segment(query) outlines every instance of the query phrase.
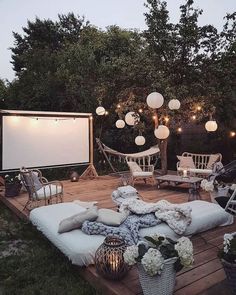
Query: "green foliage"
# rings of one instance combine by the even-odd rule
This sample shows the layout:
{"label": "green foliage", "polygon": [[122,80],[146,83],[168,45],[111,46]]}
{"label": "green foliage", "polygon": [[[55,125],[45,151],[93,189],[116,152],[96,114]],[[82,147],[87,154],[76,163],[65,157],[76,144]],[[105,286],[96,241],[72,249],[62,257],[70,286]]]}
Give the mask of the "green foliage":
{"label": "green foliage", "polygon": [[[5,209],[0,204],[0,286],[1,294],[8,295],[42,295],[46,294],[51,295],[55,294],[59,295],[66,294],[76,295],[99,294],[94,289],[79,276],[77,267],[73,266],[69,260],[64,256],[53,246],[37,231],[30,225],[18,220],[13,220],[12,216],[9,211]],[[13,251],[8,250],[17,242],[17,248]]]}

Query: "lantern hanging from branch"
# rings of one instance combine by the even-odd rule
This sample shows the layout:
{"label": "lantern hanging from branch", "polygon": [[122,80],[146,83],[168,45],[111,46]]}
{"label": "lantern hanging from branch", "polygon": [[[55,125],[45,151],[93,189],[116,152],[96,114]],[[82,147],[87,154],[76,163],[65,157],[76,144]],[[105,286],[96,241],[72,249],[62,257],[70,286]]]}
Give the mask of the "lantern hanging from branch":
{"label": "lantern hanging from branch", "polygon": [[106,111],[104,107],[100,106],[96,108],[96,114],[100,116],[105,115]]}
{"label": "lantern hanging from branch", "polygon": [[123,120],[119,119],[120,120],[117,120],[115,124],[118,129],[121,129],[125,127],[125,122]]}
{"label": "lantern hanging from branch", "polygon": [[180,108],[180,104],[181,105],[179,100],[177,99],[173,99],[169,101],[168,106],[170,110],[178,110]]}
{"label": "lantern hanging from branch", "polygon": [[132,126],[139,122],[140,121],[140,117],[139,114],[138,114],[134,112],[128,112],[125,116],[125,121],[127,124],[128,125]]}
{"label": "lantern hanging from branch", "polygon": [[140,146],[144,145],[146,141],[144,137],[145,136],[140,135],[135,138],[135,144],[139,146]]}
{"label": "lantern hanging from branch", "polygon": [[168,138],[168,137],[170,133],[169,128],[167,126],[163,125],[159,125],[158,128],[157,127],[154,131],[154,135],[159,139],[162,140]]}
{"label": "lantern hanging from branch", "polygon": [[98,273],[104,277],[108,279],[114,280],[118,280],[125,276],[129,268],[127,264],[126,264],[124,260],[123,255],[126,249],[126,247],[125,242],[121,239],[115,236],[107,236],[104,241],[102,245],[98,248],[95,254],[95,266]]}
{"label": "lantern hanging from branch", "polygon": [[160,108],[163,104],[164,103],[164,99],[162,95],[160,93],[156,92],[154,92],[150,93],[147,97],[147,105],[151,108],[156,109]]}
{"label": "lantern hanging from branch", "polygon": [[207,121],[205,125],[205,129],[209,132],[213,132],[217,130],[218,126],[215,120],[210,120],[208,121]]}

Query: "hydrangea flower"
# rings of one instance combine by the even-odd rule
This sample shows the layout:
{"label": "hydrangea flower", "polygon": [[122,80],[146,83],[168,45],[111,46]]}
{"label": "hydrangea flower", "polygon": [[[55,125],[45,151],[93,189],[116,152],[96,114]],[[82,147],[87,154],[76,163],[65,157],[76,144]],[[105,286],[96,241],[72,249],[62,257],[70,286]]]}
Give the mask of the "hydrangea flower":
{"label": "hydrangea flower", "polygon": [[181,237],[178,241],[176,245],[175,244],[175,249],[177,252],[180,259],[181,264],[185,267],[189,267],[193,262],[193,247],[192,243],[189,239],[185,237]]}
{"label": "hydrangea flower", "polygon": [[149,275],[153,276],[157,274],[160,274],[162,269],[164,265],[164,259],[160,251],[156,249],[152,248],[149,248],[147,252],[144,255],[141,261],[142,265],[143,265],[144,269]]}
{"label": "hydrangea flower", "polygon": [[137,259],[139,255],[138,248],[136,245],[131,246],[127,247],[127,248],[123,255],[124,259],[124,260],[127,264],[131,266],[135,264],[136,263],[136,259]]}

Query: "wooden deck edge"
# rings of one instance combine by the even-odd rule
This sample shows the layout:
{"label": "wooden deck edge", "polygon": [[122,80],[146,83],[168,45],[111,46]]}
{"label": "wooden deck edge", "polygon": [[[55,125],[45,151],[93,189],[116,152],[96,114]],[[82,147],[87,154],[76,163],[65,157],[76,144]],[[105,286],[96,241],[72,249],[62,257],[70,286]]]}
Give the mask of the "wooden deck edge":
{"label": "wooden deck edge", "polygon": [[117,282],[115,281],[107,280],[101,277],[96,271],[95,266],[89,266],[85,268],[79,268],[79,272],[80,276],[88,282],[97,290],[103,291],[102,292],[102,294],[107,295],[122,295],[120,294],[129,295],[133,295],[136,293],[132,292],[118,281]]}
{"label": "wooden deck edge", "polygon": [[20,210],[11,203],[10,200],[9,200],[6,198],[0,195],[0,201],[5,205],[15,214],[21,219],[25,221],[28,221],[28,219],[26,215]]}

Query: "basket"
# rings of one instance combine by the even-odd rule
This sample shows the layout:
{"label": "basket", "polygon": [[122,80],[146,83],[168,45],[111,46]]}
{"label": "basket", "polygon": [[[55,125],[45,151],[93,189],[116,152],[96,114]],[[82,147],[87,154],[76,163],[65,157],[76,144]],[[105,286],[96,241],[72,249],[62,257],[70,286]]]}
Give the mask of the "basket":
{"label": "basket", "polygon": [[18,196],[22,185],[19,183],[5,183],[5,197],[13,197]]}
{"label": "basket", "polygon": [[176,275],[176,272],[174,268],[174,263],[176,262],[177,258],[172,258],[165,260],[165,263],[161,273],[161,275],[150,276],[150,275],[146,273],[143,267],[140,263],[137,265],[139,274],[139,278],[140,282],[143,292],[144,295],[172,295],[174,291]]}
{"label": "basket", "polygon": [[228,285],[231,290],[231,293],[234,295],[236,295],[236,264],[234,263],[230,263],[222,259],[222,264],[224,268],[226,274],[227,280]]}

